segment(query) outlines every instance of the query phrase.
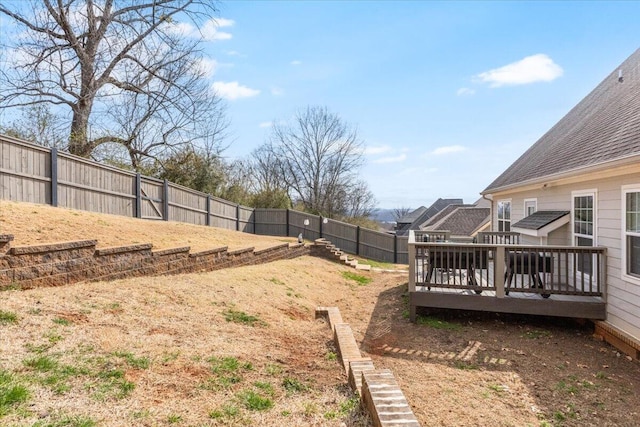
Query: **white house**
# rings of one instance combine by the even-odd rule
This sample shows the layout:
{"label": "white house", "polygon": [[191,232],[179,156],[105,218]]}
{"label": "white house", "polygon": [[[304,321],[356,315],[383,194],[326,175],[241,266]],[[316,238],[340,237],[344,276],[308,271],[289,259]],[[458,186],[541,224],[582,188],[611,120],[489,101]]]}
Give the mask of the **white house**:
{"label": "white house", "polygon": [[[602,82],[485,189],[481,194],[492,202],[492,231],[520,231],[523,242],[530,244],[581,246],[601,246],[607,248],[606,278],[606,321],[597,323],[597,329],[606,339],[627,352],[640,356],[640,48],[608,75]],[[586,270],[590,266],[577,266]]]}

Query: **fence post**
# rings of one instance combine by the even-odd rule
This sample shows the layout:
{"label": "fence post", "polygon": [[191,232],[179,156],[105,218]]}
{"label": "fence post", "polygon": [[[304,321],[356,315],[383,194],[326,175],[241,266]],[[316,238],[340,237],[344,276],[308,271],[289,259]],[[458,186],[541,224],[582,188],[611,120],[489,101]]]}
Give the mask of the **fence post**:
{"label": "fence post", "polygon": [[141,218],[142,214],[141,209],[141,191],[142,193],[141,186],[141,175],[138,171],[138,173],[136,173],[135,190],[136,201],[135,210],[135,217],[137,218]]}
{"label": "fence post", "polygon": [[357,226],[356,231],[356,255],[359,255],[360,237],[360,226]]}
{"label": "fence post", "polygon": [[319,219],[319,238],[322,238],[323,236],[323,218],[320,214]]}
{"label": "fence post", "polygon": [[495,293],[497,298],[505,298],[505,269],[506,249],[504,244],[500,244],[495,246],[494,253],[494,278]]}
{"label": "fence post", "polygon": [[398,262],[398,253],[397,240],[397,236],[398,235],[394,234],[393,249],[393,254],[394,264],[397,264]]}
{"label": "fence post", "polygon": [[167,179],[164,179],[163,186],[163,199],[164,219],[165,221],[169,221],[169,185]]}
{"label": "fence post", "polygon": [[289,210],[287,207],[286,212],[286,236],[289,237],[290,233],[290,225]]}
{"label": "fence post", "polygon": [[51,204],[54,208],[58,206],[58,157],[57,148],[51,148],[50,158],[51,174]]}
{"label": "fence post", "polygon": [[211,207],[210,209],[211,203],[211,195],[207,194],[206,207],[206,219],[205,224],[206,226],[210,226],[211,224],[210,218],[211,214]]}
{"label": "fence post", "polygon": [[238,204],[236,204],[236,231],[240,231],[240,205]]}

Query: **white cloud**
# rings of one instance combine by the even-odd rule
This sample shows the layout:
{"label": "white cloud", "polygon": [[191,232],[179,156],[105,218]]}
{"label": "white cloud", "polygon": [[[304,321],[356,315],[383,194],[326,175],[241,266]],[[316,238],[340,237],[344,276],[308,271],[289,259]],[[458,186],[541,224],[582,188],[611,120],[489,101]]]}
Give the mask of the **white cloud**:
{"label": "white cloud", "polygon": [[223,52],[229,56],[241,57],[245,57],[247,56],[237,51],[233,50]]}
{"label": "white cloud", "polygon": [[284,95],[284,91],[282,88],[276,87],[272,87],[271,90],[271,94],[275,96],[280,96]]}
{"label": "white cloud", "polygon": [[397,163],[405,161],[407,157],[407,155],[403,153],[397,156],[389,157],[385,157],[372,161],[372,163],[377,164]]}
{"label": "white cloud", "polygon": [[212,87],[218,95],[226,99],[233,100],[243,98],[253,97],[260,94],[260,90],[249,88],[249,87],[240,85],[237,81],[229,82],[223,82],[219,81],[213,83]]}
{"label": "white cloud", "polygon": [[384,145],[380,146],[367,146],[365,149],[364,154],[367,155],[375,155],[387,153],[391,151],[391,147],[387,145]]}
{"label": "white cloud", "polygon": [[466,148],[462,146],[458,145],[454,145],[450,146],[447,146],[439,147],[432,151],[431,154],[434,155],[443,155],[461,152],[466,150]]}
{"label": "white cloud", "polygon": [[290,62],[291,65],[296,66],[300,65],[303,63],[299,60],[294,60]]}
{"label": "white cloud", "polygon": [[232,38],[232,34],[227,32],[220,31],[219,28],[230,27],[234,25],[235,21],[228,19],[222,18],[217,19],[212,19],[207,21],[200,30],[204,39],[209,41],[222,40],[227,40]]}
{"label": "white cloud", "polygon": [[563,69],[545,54],[536,54],[510,64],[478,74],[475,78],[481,82],[489,83],[491,87],[498,87],[508,85],[520,85],[538,82],[547,82],[552,81],[563,75]]}
{"label": "white cloud", "polygon": [[190,23],[186,22],[171,23],[169,29],[171,31],[182,36],[192,38],[197,38],[201,37],[205,40],[209,41],[224,40],[232,39],[232,33],[221,31],[218,28],[234,26],[235,22],[229,19],[220,18],[206,21],[203,26],[199,29]]}
{"label": "white cloud", "polygon": [[269,121],[265,122],[261,122],[259,125],[260,128],[268,128],[273,126],[273,122],[272,121]]}
{"label": "white cloud", "polygon": [[459,89],[456,91],[457,96],[471,96],[475,94],[476,92],[475,90],[470,88],[463,87]]}
{"label": "white cloud", "polygon": [[198,71],[202,73],[206,77],[208,78],[213,76],[218,67],[218,63],[216,60],[207,58],[200,58],[197,63],[198,67]]}

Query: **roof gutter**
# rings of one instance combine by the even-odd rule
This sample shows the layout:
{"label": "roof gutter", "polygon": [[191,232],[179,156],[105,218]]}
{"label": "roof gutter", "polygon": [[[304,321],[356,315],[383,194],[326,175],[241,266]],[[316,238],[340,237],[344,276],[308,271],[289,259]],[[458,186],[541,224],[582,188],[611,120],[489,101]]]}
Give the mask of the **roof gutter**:
{"label": "roof gutter", "polygon": [[529,186],[547,185],[551,181],[559,181],[568,179],[588,173],[595,173],[605,171],[609,171],[614,168],[620,168],[634,164],[637,168],[637,163],[640,162],[640,152],[629,155],[612,160],[596,164],[588,165],[557,173],[527,180],[499,187],[489,188],[481,192],[482,197],[486,199],[485,195],[490,195],[501,192]]}

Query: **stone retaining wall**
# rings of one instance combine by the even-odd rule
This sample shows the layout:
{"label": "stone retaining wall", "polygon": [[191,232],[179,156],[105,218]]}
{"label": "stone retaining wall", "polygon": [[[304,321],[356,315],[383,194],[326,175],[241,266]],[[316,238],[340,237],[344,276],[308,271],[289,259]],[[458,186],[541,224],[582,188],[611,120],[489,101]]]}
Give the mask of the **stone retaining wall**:
{"label": "stone retaining wall", "polygon": [[0,235],[0,289],[13,288],[28,288],[65,285],[85,281],[111,280],[132,277],[210,271],[226,268],[265,263],[276,260],[293,258],[309,254],[310,248],[302,244],[282,244],[259,250],[252,248],[229,251],[227,247],[223,247],[195,253],[191,253],[189,247],[174,248],[154,251],[151,244],[140,244],[118,247],[96,249],[97,240],[90,240],[28,246],[11,247],[13,235]]}

